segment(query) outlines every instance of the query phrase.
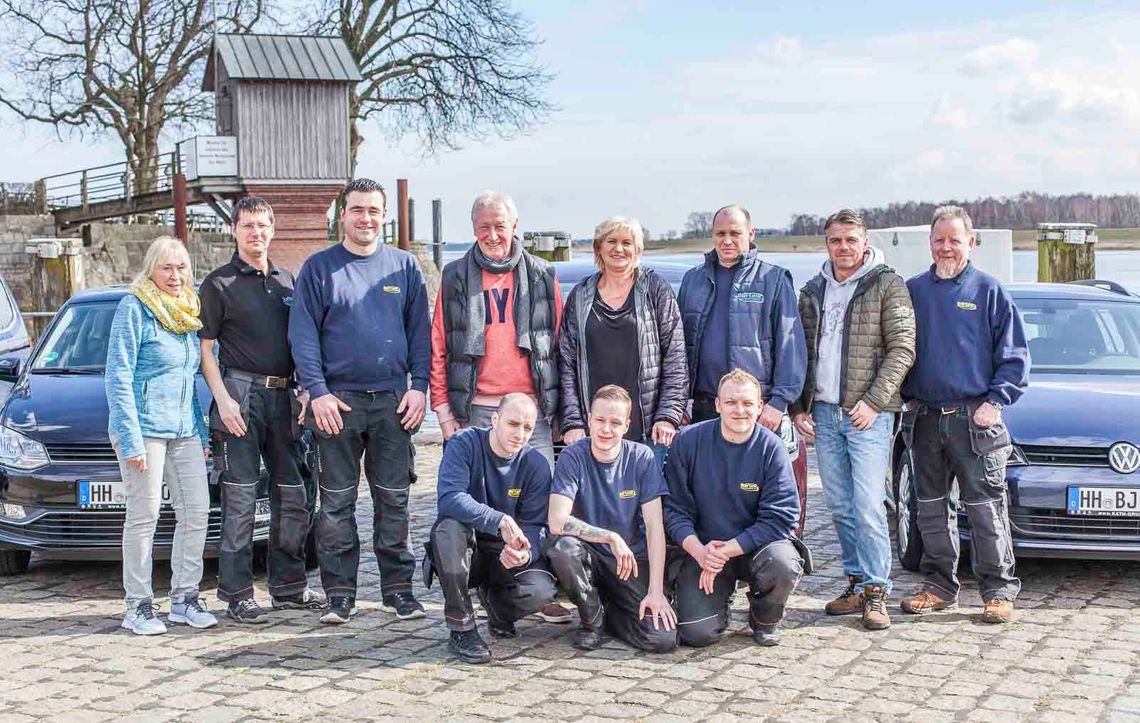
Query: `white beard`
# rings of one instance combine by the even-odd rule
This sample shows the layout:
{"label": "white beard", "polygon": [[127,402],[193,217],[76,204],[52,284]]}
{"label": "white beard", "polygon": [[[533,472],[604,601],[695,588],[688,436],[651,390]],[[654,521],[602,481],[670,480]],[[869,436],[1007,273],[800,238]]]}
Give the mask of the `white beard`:
{"label": "white beard", "polygon": [[944,279],[952,278],[958,275],[965,267],[965,262],[959,266],[958,262],[952,259],[940,259],[935,261],[935,272],[938,277]]}

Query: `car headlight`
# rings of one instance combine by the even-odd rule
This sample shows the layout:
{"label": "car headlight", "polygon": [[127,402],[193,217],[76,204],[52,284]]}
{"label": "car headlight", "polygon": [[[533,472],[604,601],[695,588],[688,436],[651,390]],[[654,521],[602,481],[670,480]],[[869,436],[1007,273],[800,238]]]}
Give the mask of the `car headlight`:
{"label": "car headlight", "polygon": [[1007,466],[1027,466],[1030,464],[1026,456],[1019,446],[1013,444],[1011,451],[1011,453],[1007,462]]}
{"label": "car headlight", "polygon": [[7,427],[0,426],[0,465],[19,470],[32,470],[48,465],[50,461],[45,448],[41,443]]}
{"label": "car headlight", "polygon": [[22,505],[6,503],[0,506],[0,514],[11,519],[18,520],[22,520],[27,517],[27,513],[25,509]]}

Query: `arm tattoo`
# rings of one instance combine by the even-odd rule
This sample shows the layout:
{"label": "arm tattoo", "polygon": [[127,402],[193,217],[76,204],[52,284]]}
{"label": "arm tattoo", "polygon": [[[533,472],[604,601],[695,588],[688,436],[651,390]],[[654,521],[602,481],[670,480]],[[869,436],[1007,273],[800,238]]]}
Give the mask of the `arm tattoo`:
{"label": "arm tattoo", "polygon": [[572,516],[568,516],[562,527],[563,534],[577,537],[587,542],[602,543],[608,543],[613,533],[607,530],[594,526],[588,524]]}

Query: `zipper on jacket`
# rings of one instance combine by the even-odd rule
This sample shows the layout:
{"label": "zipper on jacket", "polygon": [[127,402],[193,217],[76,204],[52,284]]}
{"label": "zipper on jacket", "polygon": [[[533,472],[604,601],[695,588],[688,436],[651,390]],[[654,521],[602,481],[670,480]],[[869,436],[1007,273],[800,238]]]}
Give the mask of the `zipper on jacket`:
{"label": "zipper on jacket", "polygon": [[[184,357],[183,370],[188,367],[190,353],[189,338],[189,334],[183,334],[184,340],[183,346],[184,352]],[[181,391],[180,408],[181,409],[185,408],[186,390],[186,385],[184,383]],[[194,384],[193,374],[191,374],[189,382],[190,386]],[[179,428],[181,432],[181,424]]]}

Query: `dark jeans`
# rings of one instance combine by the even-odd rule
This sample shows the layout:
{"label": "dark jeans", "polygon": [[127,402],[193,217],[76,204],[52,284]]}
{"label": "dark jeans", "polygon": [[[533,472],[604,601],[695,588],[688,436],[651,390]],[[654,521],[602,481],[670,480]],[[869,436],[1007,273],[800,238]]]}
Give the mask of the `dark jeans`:
{"label": "dark jeans", "polygon": [[344,426],[340,434],[330,435],[321,431],[309,420],[316,437],[320,508],[318,520],[318,549],[323,587],[329,597],[356,597],[360,547],[355,511],[363,454],[364,470],[373,503],[373,544],[381,577],[381,592],[383,598],[400,591],[410,591],[415,559],[410,549],[408,503],[414,456],[410,433],[402,427],[397,409],[400,398],[395,392],[341,392],[333,393],[352,409],[341,413]]}
{"label": "dark jeans", "polygon": [[612,634],[633,647],[649,652],[668,652],[677,646],[677,630],[654,629],[651,615],[639,620],[639,606],[648,593],[649,565],[647,560],[637,560],[639,575],[623,581],[617,576],[615,559],[602,551],[595,545],[570,536],[551,536],[546,540],[546,554],[562,588],[578,608],[582,627],[599,630],[603,627]]}
{"label": "dark jeans", "polygon": [[[545,560],[540,558],[535,564],[526,568],[507,570],[498,559],[504,545],[501,539],[475,533],[472,527],[450,518],[437,520],[430,533],[434,567],[440,579],[445,602],[444,613],[447,626],[452,631],[476,630],[476,622],[469,590],[476,587],[492,625],[507,625],[538,611],[553,600],[556,593],[554,576],[549,570]],[[540,551],[532,549],[532,555],[539,555]]]}
{"label": "dark jeans", "polygon": [[973,572],[979,580],[983,601],[999,598],[1014,601],[1020,590],[1020,582],[1015,575],[1015,562],[1009,523],[1005,473],[1011,445],[1004,422],[985,430],[977,428],[972,421],[973,404],[945,414],[937,408],[921,407],[915,419],[912,445],[919,527],[923,544],[921,567],[925,587],[942,597],[957,598],[961,586],[956,573],[960,549],[956,510],[950,499],[951,488],[956,478],[970,524]]}
{"label": "dark jeans", "polygon": [[302,451],[295,435],[290,390],[250,386],[242,401],[247,429],[245,436],[239,437],[215,429],[213,445],[214,466],[221,469],[220,484],[222,527],[219,567],[218,598],[223,601],[237,601],[253,597],[252,565],[253,535],[261,463],[263,459],[269,474],[270,526],[268,565],[269,592],[277,598],[298,594],[306,588],[305,545],[309,531],[311,502],[302,475]]}
{"label": "dark jeans", "polygon": [[740,581],[749,583],[750,628],[754,629],[759,625],[775,625],[783,619],[787,601],[796,587],[803,573],[802,558],[791,541],[783,540],[769,544],[755,553],[732,559],[716,577],[712,594],[707,594],[698,587],[701,569],[691,556],[677,548],[677,554],[684,555],[676,581],[676,598],[679,640],[685,645],[703,647],[716,642],[726,634],[729,620],[729,605]]}

